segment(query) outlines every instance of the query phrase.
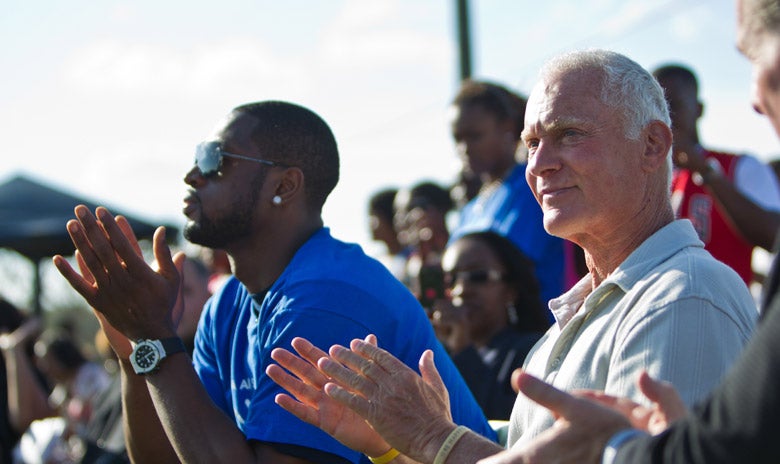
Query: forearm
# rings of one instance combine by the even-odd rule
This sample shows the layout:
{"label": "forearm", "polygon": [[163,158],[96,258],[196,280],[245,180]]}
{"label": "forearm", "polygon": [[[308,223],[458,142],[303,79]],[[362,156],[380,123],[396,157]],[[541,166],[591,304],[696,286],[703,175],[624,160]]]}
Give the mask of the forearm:
{"label": "forearm", "polygon": [[[447,464],[464,463],[471,463],[498,453],[504,450],[504,448],[474,432],[470,431],[464,434],[461,438],[457,440],[446,458],[442,462]],[[428,454],[424,462],[429,463],[433,463],[437,454],[441,449],[447,437],[446,437],[436,446],[432,446],[428,448]]]}
{"label": "forearm", "polygon": [[707,190],[711,193],[730,225],[747,241],[755,246],[759,246],[769,251],[773,249],[774,242],[777,232],[780,228],[780,213],[764,209],[738,190],[731,181],[721,175],[715,175],[708,179],[706,186]]}
{"label": "forearm", "polygon": [[177,354],[165,359],[159,371],[145,377],[148,389],[152,402],[167,436],[180,461],[190,463],[243,463],[256,461],[255,453],[246,438],[227,415],[214,405],[195,372],[188,357],[183,354]]}
{"label": "forearm", "polygon": [[16,431],[20,433],[27,429],[31,422],[38,419],[53,416],[56,412],[49,406],[47,395],[36,377],[30,361],[22,347],[14,347],[3,351],[4,357],[6,363],[9,421]]}
{"label": "forearm", "polygon": [[137,463],[152,462],[167,463],[165,462],[175,463],[179,462],[175,452],[168,439],[150,396],[145,377],[137,374],[133,370],[128,360],[121,360],[123,422],[127,452],[132,462]]}
{"label": "forearm", "polygon": [[[414,463],[423,463],[430,464],[436,461],[437,455],[441,454],[439,463],[456,463],[475,462],[483,458],[491,456],[504,450],[501,446],[468,429],[462,434],[456,433],[458,428],[453,422],[436,428],[440,430],[426,434],[430,437],[426,443],[418,443],[409,450],[414,457],[404,456],[405,461],[400,461],[399,464]],[[449,450],[443,451],[443,447]],[[453,435],[458,435],[458,438]]]}

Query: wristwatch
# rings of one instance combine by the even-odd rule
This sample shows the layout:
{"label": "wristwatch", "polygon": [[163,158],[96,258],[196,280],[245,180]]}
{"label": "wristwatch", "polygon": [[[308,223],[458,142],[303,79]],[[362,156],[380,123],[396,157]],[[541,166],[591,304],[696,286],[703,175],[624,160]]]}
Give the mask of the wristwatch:
{"label": "wristwatch", "polygon": [[166,339],[156,340],[143,339],[136,342],[132,342],[133,350],[130,356],[130,362],[136,374],[147,374],[154,371],[159,368],[161,361],[166,357],[173,354],[186,351],[185,347],[182,341],[179,337],[164,338]]}

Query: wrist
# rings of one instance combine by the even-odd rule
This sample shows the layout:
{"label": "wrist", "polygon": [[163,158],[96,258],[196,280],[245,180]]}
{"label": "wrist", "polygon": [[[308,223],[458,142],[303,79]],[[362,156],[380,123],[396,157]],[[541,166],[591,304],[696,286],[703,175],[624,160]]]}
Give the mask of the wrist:
{"label": "wrist", "polygon": [[409,450],[408,456],[420,462],[425,462],[432,463],[446,440],[457,428],[457,424],[450,422],[445,423],[443,421],[435,430],[431,430],[428,435],[429,437],[426,442],[421,442],[421,447],[417,450],[420,454],[415,456],[413,450]]}
{"label": "wrist", "polygon": [[440,447],[434,459],[433,464],[445,464],[452,450],[458,442],[469,429],[464,426],[458,426],[448,435]]}
{"label": "wrist", "polygon": [[605,446],[602,457],[601,464],[613,464],[615,458],[619,449],[628,442],[634,439],[644,436],[648,436],[647,432],[638,429],[630,428],[621,430],[614,434],[608,441]]}
{"label": "wrist", "polygon": [[401,453],[394,448],[389,448],[391,449],[381,455],[374,457],[369,455],[368,457],[370,461],[374,464],[386,464],[390,462],[396,458]]}

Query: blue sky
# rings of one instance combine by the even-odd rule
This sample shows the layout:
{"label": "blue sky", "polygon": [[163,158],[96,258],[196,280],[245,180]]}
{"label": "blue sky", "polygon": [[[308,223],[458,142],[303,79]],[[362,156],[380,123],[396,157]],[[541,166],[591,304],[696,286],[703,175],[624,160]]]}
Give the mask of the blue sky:
{"label": "blue sky", "polygon": [[[342,180],[325,207],[324,218],[338,237],[370,246],[366,226],[366,199],[371,192],[386,186],[406,186],[423,179],[451,181],[457,168],[447,123],[448,103],[458,84],[452,0],[271,0],[169,1],[1,0],[0,5],[0,128],[6,148],[0,160],[0,182],[18,171],[150,219],[181,224],[182,177],[192,162],[193,148],[231,107],[248,101],[286,98],[314,109],[330,123],[339,141],[342,157]],[[648,69],[668,61],[686,62],[698,72],[706,111],[700,127],[705,146],[750,152],[767,159],[780,151],[769,124],[752,113],[749,103],[750,67],[734,48],[735,16],[732,0],[480,0],[471,2],[475,77],[495,80],[527,93],[532,87],[540,64],[551,55],[576,48],[599,47],[626,53]]]}

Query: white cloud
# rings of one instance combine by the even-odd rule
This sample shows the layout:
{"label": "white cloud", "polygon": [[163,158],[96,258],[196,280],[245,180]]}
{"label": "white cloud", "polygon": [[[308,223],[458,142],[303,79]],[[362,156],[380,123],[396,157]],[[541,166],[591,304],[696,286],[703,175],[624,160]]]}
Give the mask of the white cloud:
{"label": "white cloud", "polygon": [[[352,0],[346,2],[343,9],[333,23],[329,25],[324,35],[321,51],[322,60],[329,66],[365,69],[390,68],[401,65],[417,63],[422,66],[434,67],[438,69],[452,62],[452,43],[446,38],[411,27],[408,18],[404,17],[398,1],[388,0],[369,2]],[[406,5],[405,15],[420,16],[430,14],[425,5]]]}
{"label": "white cloud", "polygon": [[183,97],[201,96],[207,98],[210,93],[245,91],[256,93],[265,89],[273,89],[274,93],[289,93],[294,89],[299,92],[308,86],[307,74],[301,61],[276,56],[271,48],[258,40],[231,38],[190,51],[185,51],[168,46],[129,43],[113,40],[94,43],[74,54],[65,67],[65,76],[69,85],[86,93],[110,93],[178,96]]}

